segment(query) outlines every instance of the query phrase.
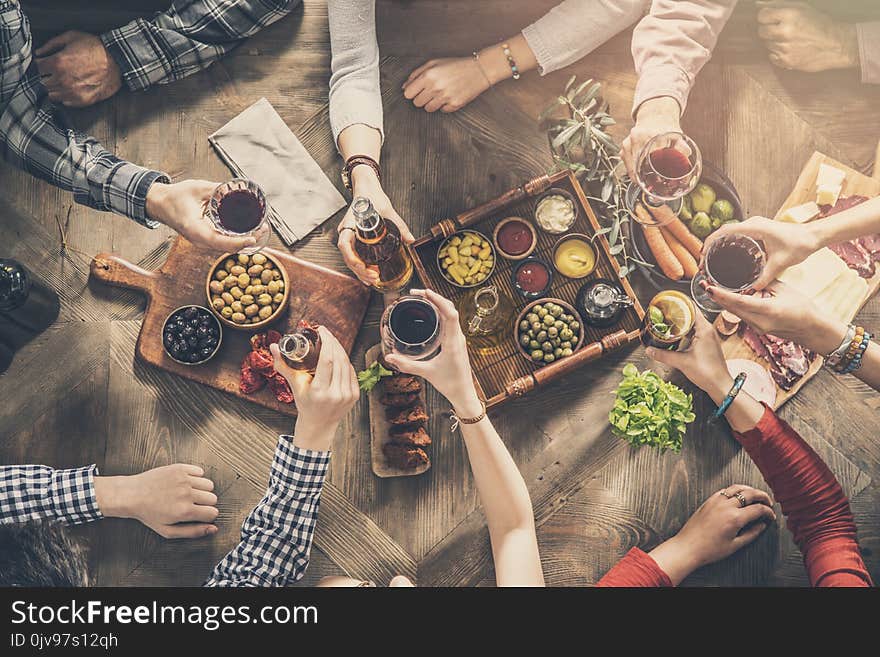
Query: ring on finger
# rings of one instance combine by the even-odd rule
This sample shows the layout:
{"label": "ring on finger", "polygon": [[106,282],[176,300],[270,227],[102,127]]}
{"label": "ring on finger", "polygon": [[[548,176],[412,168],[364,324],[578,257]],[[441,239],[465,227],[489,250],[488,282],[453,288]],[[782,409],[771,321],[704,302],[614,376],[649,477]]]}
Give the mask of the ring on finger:
{"label": "ring on finger", "polygon": [[728,494],[726,490],[726,489],[719,491],[719,494],[724,497],[728,499],[729,499],[733,496],[729,494]]}
{"label": "ring on finger", "polygon": [[739,503],[741,508],[746,506],[749,504],[748,503],[745,497],[741,491],[739,491],[732,496],[737,499]]}

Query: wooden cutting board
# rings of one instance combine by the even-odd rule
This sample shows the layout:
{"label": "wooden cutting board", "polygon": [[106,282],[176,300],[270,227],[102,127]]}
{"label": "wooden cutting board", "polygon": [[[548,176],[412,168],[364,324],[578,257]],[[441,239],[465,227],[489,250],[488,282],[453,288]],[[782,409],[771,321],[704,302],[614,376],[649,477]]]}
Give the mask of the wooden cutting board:
{"label": "wooden cutting board", "polygon": [[[820,164],[824,163],[844,171],[846,174],[841,197],[859,195],[870,197],[880,195],[880,179],[869,177],[819,152],[814,152],[799,176],[794,188],[777,213],[775,219],[779,218],[786,209],[815,200],[816,190],[815,185]],[[738,334],[724,340],[723,351],[726,359],[743,358],[757,362],[769,370],[769,363],[757,355]],[[787,392],[777,386],[777,398],[775,408],[778,408],[791,398],[823,367],[824,359],[817,356],[806,374]],[[868,280],[868,292],[860,305],[860,309],[880,288],[880,267],[874,276]],[[876,165],[875,176],[880,172],[880,165]]]}
{"label": "wooden cutting board", "polygon": [[[111,254],[99,254],[93,258],[90,268],[92,277],[107,284],[141,291],[147,296],[147,304],[136,347],[136,357],[147,363],[288,415],[296,415],[295,405],[279,402],[267,387],[251,395],[244,395],[239,390],[240,363],[250,350],[249,339],[254,332],[223,327],[223,336],[220,350],[213,359],[202,365],[186,365],[178,363],[166,355],[162,343],[162,327],[169,314],[180,306],[194,304],[209,306],[204,289],[211,264],[223,253],[201,249],[178,236],[161,268],[149,271]],[[295,257],[283,251],[268,248],[262,251],[286,268],[290,283],[290,298],[287,310],[269,326],[259,330],[275,329],[283,334],[304,318],[326,326],[350,353],[370,299],[371,291],[353,278]]]}
{"label": "wooden cutting board", "polygon": [[[368,401],[370,424],[371,458],[373,472],[379,477],[384,478],[419,475],[431,468],[430,462],[413,469],[403,469],[388,462],[382,449],[386,442],[390,442],[389,435],[390,423],[386,420],[385,407],[380,401],[382,393],[382,387],[381,383],[373,388],[368,395]],[[381,345],[375,345],[368,350],[365,355],[365,368],[375,361],[381,354]],[[421,401],[426,410],[424,385],[421,394]],[[428,453],[430,458],[430,447]]]}

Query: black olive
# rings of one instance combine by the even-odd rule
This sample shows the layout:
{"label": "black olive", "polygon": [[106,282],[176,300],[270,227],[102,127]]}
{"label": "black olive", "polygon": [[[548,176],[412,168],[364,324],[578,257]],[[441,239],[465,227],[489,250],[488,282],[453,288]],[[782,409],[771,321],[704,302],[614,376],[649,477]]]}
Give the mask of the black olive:
{"label": "black olive", "polygon": [[198,327],[199,325],[200,320],[196,317],[189,319],[187,321],[188,326],[190,326],[194,328]]}
{"label": "black olive", "polygon": [[215,325],[212,325],[209,329],[209,333],[211,337],[215,338],[215,339],[219,337],[219,331]]}
{"label": "black olive", "polygon": [[171,332],[165,332],[163,338],[163,342],[166,348],[170,348],[175,341],[175,335]]}
{"label": "black olive", "polygon": [[183,329],[185,325],[185,321],[181,317],[177,317],[173,322],[173,326],[176,328],[178,332]]}
{"label": "black olive", "polygon": [[209,331],[208,327],[204,325],[200,325],[196,330],[197,336],[201,339],[205,338],[209,335]]}
{"label": "black olive", "polygon": [[195,306],[191,306],[183,310],[183,316],[187,319],[197,318],[198,313],[198,308],[194,307]]}
{"label": "black olive", "polygon": [[194,336],[197,330],[190,326],[186,326],[182,331],[182,334],[185,338],[189,338],[190,336]]}
{"label": "black olive", "polygon": [[207,346],[216,347],[218,343],[218,339],[215,336],[211,336],[205,339],[206,345]]}
{"label": "black olive", "polygon": [[189,347],[185,339],[180,339],[175,343],[177,348],[179,352],[184,353],[188,351]]}
{"label": "black olive", "polygon": [[199,354],[201,358],[201,359],[205,359],[211,356],[215,348],[211,347],[207,347],[207,346],[200,350]]}
{"label": "black olive", "polygon": [[193,363],[197,362],[202,359],[198,352],[192,352],[187,355],[187,356],[186,360],[191,363]]}
{"label": "black olive", "polygon": [[186,338],[186,343],[192,348],[196,348],[198,345],[198,339],[195,335],[191,335]]}
{"label": "black olive", "polygon": [[198,340],[198,345],[197,345],[200,350],[209,346],[209,340],[206,338]]}

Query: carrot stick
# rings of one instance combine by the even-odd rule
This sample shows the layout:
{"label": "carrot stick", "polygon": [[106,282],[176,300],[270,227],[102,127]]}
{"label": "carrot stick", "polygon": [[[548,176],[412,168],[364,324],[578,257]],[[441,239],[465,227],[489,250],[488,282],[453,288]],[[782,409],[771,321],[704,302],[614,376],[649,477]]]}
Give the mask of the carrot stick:
{"label": "carrot stick", "polygon": [[658,222],[680,241],[695,259],[700,260],[703,243],[695,236],[690,231],[681,221],[678,217],[674,215],[668,205],[664,204],[650,209],[657,223]]}
{"label": "carrot stick", "polygon": [[[667,244],[661,232],[656,226],[644,225],[642,227],[646,241],[658,265],[666,276],[673,280],[680,280],[684,274],[684,270],[682,265],[675,256]],[[636,213],[641,217],[642,213],[648,214],[641,204],[636,205]]]}
{"label": "carrot stick", "polygon": [[682,266],[685,278],[693,278],[698,271],[698,263],[683,244],[665,227],[660,227],[660,230],[667,244]]}

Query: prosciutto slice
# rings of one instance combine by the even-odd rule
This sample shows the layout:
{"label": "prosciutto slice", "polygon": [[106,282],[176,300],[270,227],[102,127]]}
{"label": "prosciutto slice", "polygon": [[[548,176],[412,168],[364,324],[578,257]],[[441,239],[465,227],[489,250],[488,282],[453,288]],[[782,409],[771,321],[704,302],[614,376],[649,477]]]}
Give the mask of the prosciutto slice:
{"label": "prosciutto slice", "polygon": [[770,364],[770,373],[773,379],[781,389],[788,391],[806,374],[816,354],[790,341],[768,334],[760,334],[750,326],[743,324],[742,335],[743,339],[755,353]]}
{"label": "prosciutto slice", "polygon": [[[875,262],[880,261],[880,234],[876,234],[833,245],[828,247],[837,255],[852,269],[856,271],[862,278],[871,278],[876,272]],[[867,200],[864,196],[855,195],[847,197],[840,198],[834,206],[821,206],[820,218],[825,218],[851,208]]]}

